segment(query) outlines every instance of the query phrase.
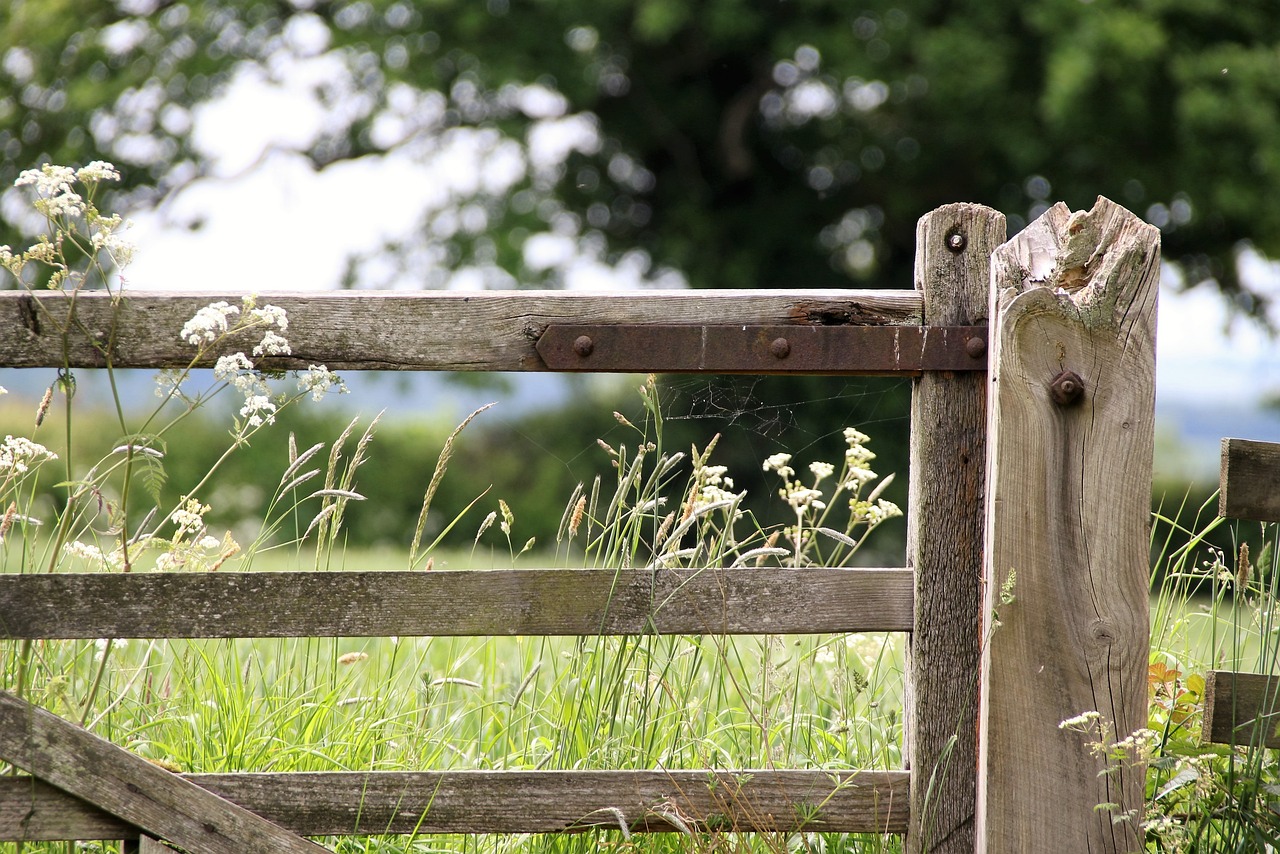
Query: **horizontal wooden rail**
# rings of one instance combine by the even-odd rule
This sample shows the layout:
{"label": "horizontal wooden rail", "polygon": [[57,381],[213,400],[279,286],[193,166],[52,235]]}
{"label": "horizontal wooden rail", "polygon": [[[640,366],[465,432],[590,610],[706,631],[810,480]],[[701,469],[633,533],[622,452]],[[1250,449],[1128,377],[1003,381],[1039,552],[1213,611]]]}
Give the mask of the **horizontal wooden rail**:
{"label": "horizontal wooden rail", "polygon": [[[809,770],[648,770],[644,771],[503,771],[190,774],[184,778],[290,831],[305,836],[395,833],[534,833],[627,827],[632,832],[680,830],[680,822],[694,829],[860,832],[901,833],[907,828],[908,771],[865,772]],[[34,778],[0,778],[0,841],[44,841],[138,837],[136,828]]]}
{"label": "horizontal wooden rail", "polygon": [[0,638],[218,638],[227,637],[698,634],[789,634],[849,631],[909,631],[912,626],[912,576],[906,569],[779,568],[598,570],[515,570],[423,572],[305,572],[74,574],[0,575]]}
{"label": "horizontal wooden rail", "polygon": [[[276,368],[304,368],[319,363],[336,370],[548,371],[535,345],[548,327],[556,324],[695,325],[701,324],[811,327],[838,326],[921,326],[922,302],[918,292],[905,290],[675,290],[598,293],[545,291],[445,292],[359,292],[270,293],[259,300],[286,309],[292,356],[262,360]],[[0,367],[63,367],[104,367],[109,353],[114,368],[186,367],[194,349],[179,339],[180,329],[200,308],[220,300],[239,306],[243,292],[132,292],[117,305],[104,293],[24,292],[0,292]],[[256,341],[248,332],[210,357],[251,348]]]}
{"label": "horizontal wooden rail", "polygon": [[1221,444],[1219,515],[1224,517],[1280,523],[1280,443],[1263,442],[1240,439],[1223,438]]}
{"label": "horizontal wooden rail", "polygon": [[1228,671],[1209,671],[1205,681],[1205,698],[1201,738],[1202,742],[1280,748],[1280,686],[1274,676]]}

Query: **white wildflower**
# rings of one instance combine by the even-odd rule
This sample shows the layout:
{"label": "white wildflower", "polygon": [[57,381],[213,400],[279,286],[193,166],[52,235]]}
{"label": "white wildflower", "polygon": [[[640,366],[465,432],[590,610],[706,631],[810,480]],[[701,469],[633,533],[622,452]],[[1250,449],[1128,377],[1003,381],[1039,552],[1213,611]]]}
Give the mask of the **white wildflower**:
{"label": "white wildflower", "polygon": [[114,233],[104,230],[94,233],[91,239],[93,250],[98,251],[105,251],[117,267],[123,269],[130,264],[136,251],[136,245]]}
{"label": "white wildflower", "polygon": [[251,395],[246,398],[244,406],[239,411],[240,416],[247,419],[247,424],[252,427],[274,424],[277,406],[271,402],[266,395]]}
{"label": "white wildflower", "polygon": [[8,270],[15,276],[21,276],[22,270],[25,265],[25,260],[20,256],[14,255],[9,245],[0,245],[0,266]]}
{"label": "white wildflower", "polygon": [[816,461],[810,464],[809,468],[815,477],[815,486],[827,477],[831,476],[834,472],[834,467],[831,463]]}
{"label": "white wildflower", "polygon": [[775,471],[780,477],[787,478],[794,474],[794,470],[788,464],[792,458],[790,453],[777,453],[769,457],[764,461],[763,468],[764,471]]}
{"label": "white wildflower", "polygon": [[243,372],[251,372],[255,369],[253,364],[242,351],[219,357],[214,367],[214,376],[216,380],[234,382]]}
{"label": "white wildflower", "polygon": [[106,563],[106,559],[100,548],[95,545],[78,541],[74,541],[64,545],[63,549],[65,554],[71,557],[77,557],[85,560],[91,563],[102,564]]}
{"label": "white wildflower", "polygon": [[780,496],[784,498],[790,506],[799,513],[807,508],[822,510],[826,505],[821,500],[823,493],[818,490],[794,484],[791,488],[779,490]]}
{"label": "white wildflower", "polygon": [[181,385],[186,376],[186,372],[178,369],[166,368],[156,373],[154,380],[156,384],[155,396],[164,399],[181,394]]}
{"label": "white wildflower", "polygon": [[173,552],[165,552],[157,557],[155,565],[155,570],[159,572],[164,572],[175,568],[181,565],[181,562]]}
{"label": "white wildflower", "polygon": [[310,392],[313,400],[320,401],[329,389],[334,388],[341,394],[349,393],[342,379],[336,374],[328,370],[325,366],[312,364],[305,372],[298,373],[298,389],[303,392]]}
{"label": "white wildflower", "polygon": [[210,535],[206,535],[198,541],[197,546],[201,549],[208,551],[214,551],[219,549],[222,543],[216,538]]}
{"label": "white wildflower", "polygon": [[869,482],[875,479],[877,475],[874,471],[868,468],[853,466],[848,469],[843,487],[845,489],[856,491]]}
{"label": "white wildflower", "polygon": [[212,343],[228,332],[229,318],[239,314],[240,309],[222,300],[211,304],[199,310],[194,317],[185,324],[180,333],[181,339],[191,345],[197,347]]}
{"label": "white wildflower", "polygon": [[28,261],[35,261],[51,265],[58,263],[58,250],[46,237],[42,237],[38,243],[32,245],[24,254],[24,259]]}
{"label": "white wildflower", "polygon": [[1101,719],[1101,713],[1095,710],[1090,710],[1062,721],[1058,726],[1059,729],[1081,729],[1086,728],[1093,722]]}
{"label": "white wildflower", "polygon": [[204,527],[203,515],[211,510],[209,505],[202,505],[198,500],[189,498],[184,496],[181,505],[171,514],[170,519],[178,528],[177,536],[180,538],[190,532],[196,531]]}
{"label": "white wildflower", "polygon": [[253,352],[255,356],[272,355],[291,355],[291,348],[286,338],[269,329],[264,335],[260,343],[254,347]]}
{"label": "white wildflower", "polygon": [[57,455],[42,445],[25,438],[8,435],[0,445],[0,473],[6,472],[18,475],[25,474],[31,466],[49,460],[57,459]]}
{"label": "white wildflower", "polygon": [[850,427],[844,429],[843,433],[847,443],[852,446],[862,444],[870,441],[870,437],[855,428]]}
{"label": "white wildflower", "polygon": [[68,167],[46,163],[39,169],[30,169],[22,171],[13,186],[34,185],[38,193],[45,197],[72,192],[72,185],[76,179],[75,171]]}
{"label": "white wildflower", "polygon": [[251,303],[245,303],[248,307],[248,314],[257,322],[268,327],[276,327],[282,332],[287,330],[288,326],[287,313],[285,309],[269,304],[260,308],[254,308]]}
{"label": "white wildflower", "polygon": [[103,161],[93,161],[75,172],[75,177],[83,183],[88,184],[100,181],[120,181],[120,174],[112,163]]}

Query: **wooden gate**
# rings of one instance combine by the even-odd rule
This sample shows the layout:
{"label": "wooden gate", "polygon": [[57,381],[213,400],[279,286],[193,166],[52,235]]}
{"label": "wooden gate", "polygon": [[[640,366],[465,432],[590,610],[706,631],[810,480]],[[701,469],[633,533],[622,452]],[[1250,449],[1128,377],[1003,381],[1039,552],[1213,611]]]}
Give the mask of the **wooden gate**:
{"label": "wooden gate", "polygon": [[[1007,244],[1003,215],[974,204],[947,205],[919,221],[915,290],[271,294],[289,314],[292,356],[271,363],[285,369],[320,362],[335,370],[564,370],[913,375],[908,546],[903,568],[540,570],[409,573],[20,574],[0,576],[0,639],[470,635],[755,634],[897,631],[910,635],[905,770],[876,772],[747,769],[564,771],[172,774],[11,695],[0,695],[0,757],[32,776],[0,778],[0,840],[129,839],[145,849],[161,838],[194,853],[317,850],[305,836],[418,832],[556,832],[625,825],[631,832],[701,829],[905,833],[910,851],[1126,851],[1138,849],[1138,831],[1096,805],[1142,806],[1141,768],[1099,777],[1099,759],[1057,724],[1084,711],[1099,711],[1123,735],[1146,720],[1147,516],[1151,467],[1158,234],[1125,210],[1102,198],[1090,212],[1071,213],[1060,203]],[[0,367],[168,367],[188,364],[175,329],[222,293],[136,293],[116,305],[104,294],[0,293]]]}

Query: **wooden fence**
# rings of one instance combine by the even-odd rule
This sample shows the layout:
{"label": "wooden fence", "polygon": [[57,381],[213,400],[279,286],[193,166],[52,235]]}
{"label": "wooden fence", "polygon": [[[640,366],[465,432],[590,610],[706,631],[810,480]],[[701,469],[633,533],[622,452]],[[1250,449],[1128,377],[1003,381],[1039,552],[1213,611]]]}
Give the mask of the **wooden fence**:
{"label": "wooden fence", "polygon": [[[1147,521],[1152,449],[1158,232],[1103,198],[1089,212],[1071,213],[1060,203],[1008,243],[1002,214],[973,204],[946,205],[919,221],[915,290],[634,292],[596,295],[540,292],[272,294],[289,315],[292,356],[272,363],[281,369],[323,363],[337,370],[590,370],[913,375],[907,555],[895,569],[741,569],[288,574],[28,574],[0,576],[0,638],[66,638],[695,633],[801,633],[890,630],[909,633],[905,771],[762,769],[176,775],[9,695],[0,695],[0,757],[32,775],[0,779],[0,840],[131,839],[144,851],[162,838],[193,852],[316,851],[306,836],[392,832],[554,832],[626,825],[633,831],[671,831],[681,824],[707,829],[904,833],[911,852],[1129,851],[1139,849],[1137,830],[1096,805],[1142,806],[1141,768],[1107,775],[1082,739],[1058,726],[1063,719],[1096,709],[1123,735],[1146,721]],[[0,367],[184,366],[188,356],[175,331],[203,305],[240,294],[134,294],[117,307],[96,294],[0,293]]]}
{"label": "wooden fence", "polygon": [[[1201,739],[1206,742],[1280,749],[1280,678],[1274,675],[1227,671],[1210,671],[1206,676]],[[1221,443],[1219,515],[1225,518],[1245,519],[1267,523],[1280,523],[1280,443],[1224,438]]]}

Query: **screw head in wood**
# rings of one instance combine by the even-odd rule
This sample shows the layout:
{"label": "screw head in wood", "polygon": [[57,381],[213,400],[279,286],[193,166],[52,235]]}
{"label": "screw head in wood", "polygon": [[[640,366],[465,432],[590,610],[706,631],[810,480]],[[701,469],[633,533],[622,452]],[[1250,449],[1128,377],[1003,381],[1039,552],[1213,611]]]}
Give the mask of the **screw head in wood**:
{"label": "screw head in wood", "polygon": [[770,346],[770,351],[772,355],[779,359],[784,359],[790,354],[791,348],[789,341],[785,338],[779,337],[772,342]]}
{"label": "screw head in wood", "polygon": [[946,246],[951,252],[956,253],[962,252],[965,248],[967,244],[967,239],[964,234],[959,231],[952,231],[946,235],[945,242]]}
{"label": "screw head in wood", "polygon": [[594,343],[590,336],[583,335],[576,338],[573,344],[573,348],[576,354],[584,358],[590,355],[594,349]]}
{"label": "screw head in wood", "polygon": [[1052,398],[1057,405],[1065,407],[1074,405],[1082,399],[1084,391],[1084,384],[1082,378],[1076,373],[1072,371],[1063,371],[1053,378],[1050,385],[1050,393]]}

